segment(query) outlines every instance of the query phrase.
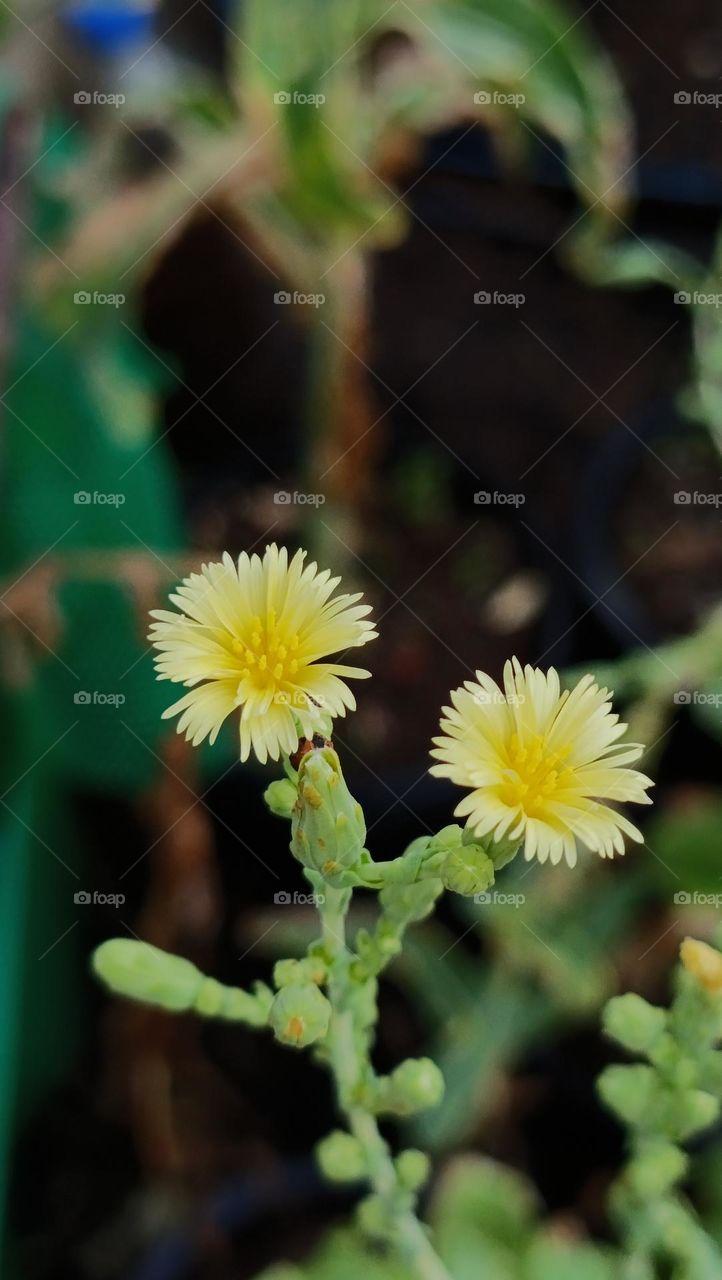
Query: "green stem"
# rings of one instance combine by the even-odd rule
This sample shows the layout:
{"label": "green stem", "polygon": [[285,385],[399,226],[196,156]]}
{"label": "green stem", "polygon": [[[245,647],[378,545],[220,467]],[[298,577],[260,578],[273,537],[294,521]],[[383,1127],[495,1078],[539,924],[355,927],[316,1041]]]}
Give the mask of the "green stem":
{"label": "green stem", "polygon": [[380,1132],[375,1115],[363,1103],[363,1082],[371,1073],[366,1037],[357,1034],[353,1011],[352,957],[346,947],[345,926],[350,894],[346,891],[326,888],[325,900],[319,908],[327,953],[331,961],[327,993],[332,1007],[328,1044],[331,1070],[335,1080],[339,1105],[345,1114],[349,1128],[364,1149],[369,1179],[374,1192],[387,1204],[397,1204],[393,1242],[402,1254],[409,1269],[409,1276],[421,1280],[451,1280],[448,1272],[429,1241],[424,1228],[409,1205],[409,1194],[401,1187],[390,1149]]}

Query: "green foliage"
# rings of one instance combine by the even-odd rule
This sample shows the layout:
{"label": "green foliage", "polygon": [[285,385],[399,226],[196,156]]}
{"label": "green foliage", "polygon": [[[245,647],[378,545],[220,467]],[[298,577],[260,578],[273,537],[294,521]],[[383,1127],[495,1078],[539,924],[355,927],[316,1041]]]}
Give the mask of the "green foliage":
{"label": "green foliage", "polygon": [[[422,1145],[445,1149],[464,1140],[495,1104],[495,1081],[544,1035],[550,1035],[569,1022],[595,1014],[614,987],[615,976],[609,955],[624,936],[646,888],[646,874],[629,869],[622,879],[602,867],[589,867],[584,877],[563,868],[517,872],[515,864],[504,873],[503,891],[482,902],[458,902],[469,928],[465,945],[455,945],[455,936],[434,921],[408,940],[393,974],[410,991],[429,1029],[432,1054],[441,1066],[447,1086],[441,1106],[414,1122],[414,1136]],[[483,965],[467,948],[472,937],[486,949]]]}
{"label": "green foliage", "polygon": [[705,984],[716,983],[716,969],[722,970],[722,958],[703,944],[687,941],[682,950],[683,965],[677,972],[673,1002],[668,1013],[630,994],[609,1002],[604,1019],[605,1029],[625,1047],[648,1058],[646,1064],[609,1066],[599,1078],[599,1091],[605,1103],[622,1119],[628,1130],[629,1160],[610,1197],[613,1213],[628,1252],[643,1276],[656,1277],[658,1265],[672,1266],[680,1280],[709,1280],[722,1269],[722,1255],[677,1187],[687,1174],[689,1161],[680,1145],[713,1125],[719,1114],[722,1091],[722,1051],[716,1047],[722,1033],[722,994]]}

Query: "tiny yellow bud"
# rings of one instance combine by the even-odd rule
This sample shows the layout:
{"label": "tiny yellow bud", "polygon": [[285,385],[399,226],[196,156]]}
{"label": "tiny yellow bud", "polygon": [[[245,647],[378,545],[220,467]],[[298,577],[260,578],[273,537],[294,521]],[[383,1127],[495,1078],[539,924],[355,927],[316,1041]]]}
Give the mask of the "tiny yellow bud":
{"label": "tiny yellow bud", "polygon": [[680,955],[681,962],[686,970],[695,977],[703,988],[713,994],[722,994],[722,954],[714,948],[703,942],[687,937],[681,944]]}

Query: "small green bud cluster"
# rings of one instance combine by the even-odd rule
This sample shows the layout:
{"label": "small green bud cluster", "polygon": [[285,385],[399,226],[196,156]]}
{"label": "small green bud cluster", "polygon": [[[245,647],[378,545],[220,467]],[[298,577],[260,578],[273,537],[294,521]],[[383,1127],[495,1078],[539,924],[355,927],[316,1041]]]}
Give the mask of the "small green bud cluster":
{"label": "small green bud cluster", "polygon": [[719,1116],[722,1091],[722,1053],[715,1047],[720,1033],[720,1004],[718,996],[709,990],[707,975],[712,963],[705,955],[705,973],[697,974],[697,958],[687,941],[671,1009],[659,1009],[634,993],[613,998],[604,1010],[603,1025],[608,1034],[630,1051],[647,1059],[647,1064],[613,1065],[604,1070],[597,1085],[604,1101],[631,1129],[631,1158],[620,1185],[637,1201],[652,1202],[669,1195],[687,1171],[687,1157],[679,1146],[714,1123]]}

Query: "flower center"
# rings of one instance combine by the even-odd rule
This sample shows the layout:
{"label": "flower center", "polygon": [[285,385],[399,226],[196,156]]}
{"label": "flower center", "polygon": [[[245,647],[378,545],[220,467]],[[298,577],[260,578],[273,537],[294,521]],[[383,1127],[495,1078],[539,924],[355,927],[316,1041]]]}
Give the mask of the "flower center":
{"label": "flower center", "polygon": [[233,638],[232,648],[243,664],[239,672],[240,679],[250,679],[258,690],[282,687],[293,683],[299,669],[298,651],[300,642],[298,633],[288,633],[277,625],[275,612],[270,609],[264,623],[258,615],[252,619],[242,638]]}
{"label": "flower center", "polygon": [[573,778],[573,771],[562,764],[570,752],[569,746],[553,752],[548,750],[546,741],[541,735],[522,742],[518,734],[513,733],[507,753],[508,766],[505,772],[505,780],[500,791],[501,800],[511,807],[521,806],[527,816],[537,816],[555,793],[569,785]]}

